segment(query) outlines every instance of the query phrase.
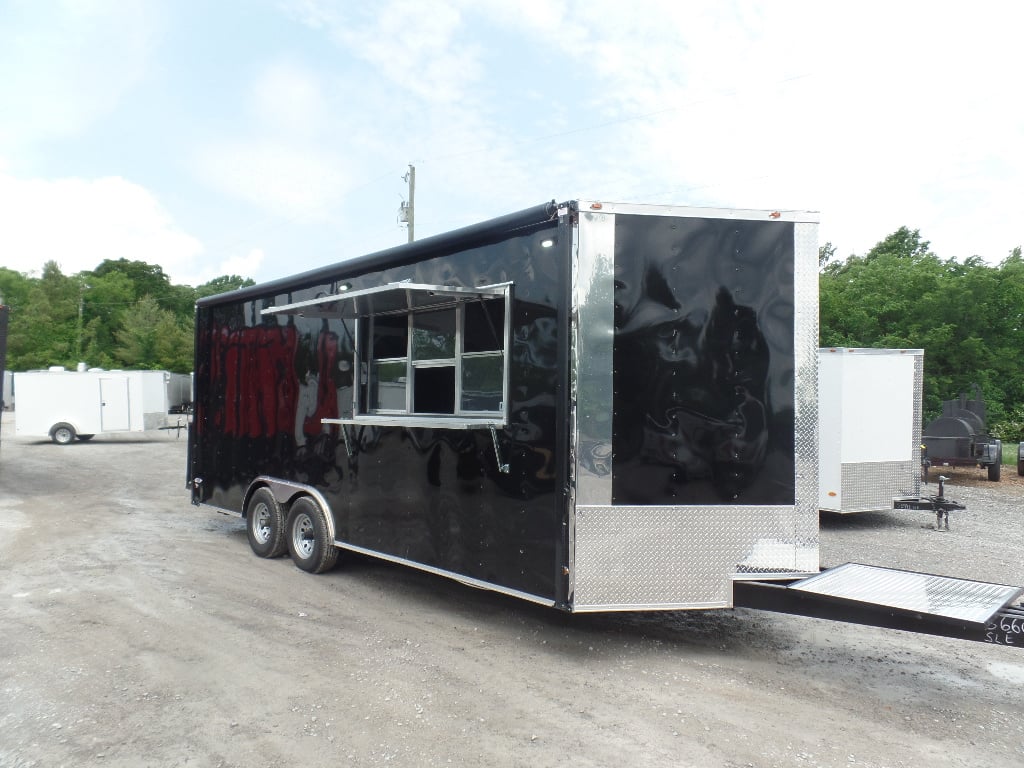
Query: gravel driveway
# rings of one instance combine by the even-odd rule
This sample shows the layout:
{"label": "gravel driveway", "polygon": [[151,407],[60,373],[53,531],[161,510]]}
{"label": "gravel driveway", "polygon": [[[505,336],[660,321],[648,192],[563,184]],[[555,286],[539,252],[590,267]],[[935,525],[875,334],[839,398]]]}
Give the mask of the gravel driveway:
{"label": "gravel driveway", "polygon": [[[568,615],[400,567],[352,556],[323,576],[307,576],[285,559],[263,561],[251,555],[241,520],[190,506],[184,486],[186,441],[168,433],[105,437],[64,447],[16,438],[7,413],[0,448],[0,768],[61,766],[656,766],[908,766],[1024,766],[1024,650],[745,610],[651,614]],[[821,549],[825,565],[854,560],[1024,586],[1024,488],[1006,473],[1002,483],[975,482],[974,473],[952,472],[947,494],[966,503],[969,511],[953,515],[951,533],[933,532],[931,514],[906,511],[822,518]]]}

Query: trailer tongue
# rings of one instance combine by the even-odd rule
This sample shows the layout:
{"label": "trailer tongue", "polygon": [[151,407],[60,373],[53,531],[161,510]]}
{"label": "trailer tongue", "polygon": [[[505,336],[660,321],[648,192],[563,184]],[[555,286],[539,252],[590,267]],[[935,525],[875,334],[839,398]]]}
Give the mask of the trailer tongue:
{"label": "trailer tongue", "polygon": [[848,563],[787,584],[777,582],[737,581],[734,586],[734,602],[736,606],[997,644],[1024,647],[1024,605],[1010,605],[1024,593],[1022,588],[854,563]]}

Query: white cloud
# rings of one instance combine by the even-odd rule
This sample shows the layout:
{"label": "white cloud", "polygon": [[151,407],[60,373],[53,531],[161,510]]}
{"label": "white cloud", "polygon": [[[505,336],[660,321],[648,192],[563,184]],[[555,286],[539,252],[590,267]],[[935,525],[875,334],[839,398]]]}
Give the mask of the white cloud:
{"label": "white cloud", "polygon": [[349,145],[335,95],[327,93],[317,74],[293,60],[279,59],[269,63],[250,85],[238,133],[211,138],[192,151],[191,166],[194,174],[221,193],[256,206],[277,217],[304,222],[322,221],[337,213],[349,185],[348,159],[345,152]]}
{"label": "white cloud", "polygon": [[[203,251],[202,243],[178,228],[161,204],[145,189],[122,178],[112,177],[93,180],[70,178],[56,180],[20,179],[0,173],[0,262],[3,266],[16,271],[38,274],[47,260],[55,260],[65,274],[94,269],[105,259],[129,259],[160,265],[173,282],[192,284],[197,261]],[[207,268],[212,273],[206,279],[221,274]]]}
{"label": "white cloud", "polygon": [[191,285],[199,285],[217,277],[225,275],[236,275],[244,277],[250,277],[258,273],[265,259],[265,252],[259,248],[253,248],[243,255],[239,255],[227,258],[215,269],[208,269],[202,273],[200,279]]}
{"label": "white cloud", "polygon": [[376,3],[364,8],[355,4],[337,5],[309,0],[293,4],[293,12],[308,25],[326,29],[334,41],[371,66],[375,72],[403,90],[434,103],[453,104],[467,97],[471,87],[484,77],[480,67],[481,44],[467,35],[459,36],[465,30],[460,2],[420,2],[416,0],[394,0]]}
{"label": "white cloud", "polygon": [[323,87],[315,73],[295,61],[282,59],[270,63],[260,74],[251,89],[248,100],[250,122],[258,126],[259,130],[295,140],[306,140],[315,137],[327,128],[331,120]]}
{"label": "white cloud", "polygon": [[340,206],[347,188],[346,175],[340,170],[344,164],[340,157],[330,152],[283,141],[269,140],[226,140],[210,144],[195,154],[194,167],[197,174],[223,193],[253,204],[276,216],[308,222],[327,219]]}
{"label": "white cloud", "polygon": [[147,70],[156,24],[154,4],[138,0],[110,3],[99,0],[79,0],[50,3],[16,0],[3,10],[0,32],[0,118],[0,146],[14,151],[43,140],[72,136],[114,109],[126,92],[141,82]]}
{"label": "white cloud", "polygon": [[1014,219],[1024,199],[1024,102],[1006,89],[1007,75],[1019,70],[1019,30],[1024,24],[1024,4],[994,2],[965,13],[960,3],[930,2],[928,10],[884,2],[868,2],[846,7],[815,3],[704,2],[627,4],[597,1],[556,5],[529,1],[512,6],[492,0],[487,9],[495,23],[516,26],[565,59],[564,74],[592,72],[591,105],[568,118],[583,130],[573,149],[585,149],[597,162],[579,162],[576,177],[586,195],[641,201],[734,207],[805,208],[822,211],[822,237],[834,241],[842,253],[863,252],[901,225],[920,229],[941,257],[962,257],[976,252],[994,263],[1024,236]]}

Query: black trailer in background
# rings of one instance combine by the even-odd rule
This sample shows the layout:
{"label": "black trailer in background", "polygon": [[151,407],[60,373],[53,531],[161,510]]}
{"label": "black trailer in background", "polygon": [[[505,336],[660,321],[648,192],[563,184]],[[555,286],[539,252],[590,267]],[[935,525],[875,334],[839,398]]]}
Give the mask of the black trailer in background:
{"label": "black trailer in background", "polygon": [[[194,502],[244,516],[252,550],[265,558],[289,552],[297,566],[313,573],[329,569],[341,551],[363,553],[568,611],[722,608],[758,602],[757,585],[799,590],[803,579],[818,575],[817,444],[817,217],[801,212],[717,210],[572,201],[546,204],[475,226],[280,280],[200,300],[196,318],[195,410],[190,435],[188,480]],[[988,592],[972,618],[1002,609],[1016,595]],[[862,579],[864,571],[839,572],[823,601],[841,600],[845,582]],[[768,608],[785,604],[772,592]]]}

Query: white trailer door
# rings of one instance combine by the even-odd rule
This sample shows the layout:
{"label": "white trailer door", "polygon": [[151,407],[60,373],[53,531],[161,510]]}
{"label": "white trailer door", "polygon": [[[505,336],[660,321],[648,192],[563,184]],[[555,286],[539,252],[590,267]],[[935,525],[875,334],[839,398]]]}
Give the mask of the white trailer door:
{"label": "white trailer door", "polygon": [[127,378],[120,377],[118,378],[100,378],[101,417],[101,430],[105,432],[110,431],[130,431],[129,391]]}

